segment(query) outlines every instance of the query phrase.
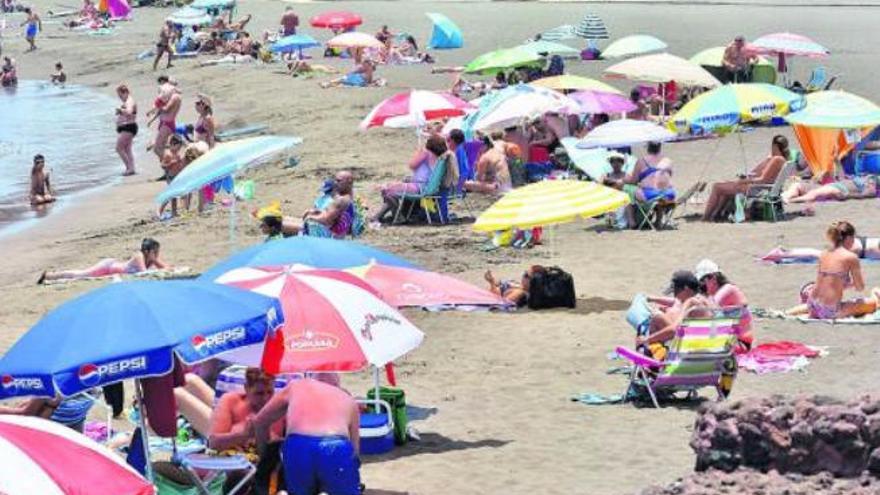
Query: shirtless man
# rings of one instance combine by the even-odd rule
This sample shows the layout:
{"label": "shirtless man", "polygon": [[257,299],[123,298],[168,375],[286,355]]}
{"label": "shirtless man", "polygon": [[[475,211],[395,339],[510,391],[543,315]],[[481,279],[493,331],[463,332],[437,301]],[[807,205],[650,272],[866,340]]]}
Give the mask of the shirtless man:
{"label": "shirtless man", "polygon": [[750,69],[750,64],[755,60],[756,56],[748,50],[745,45],[745,39],[742,35],[738,35],[734,40],[725,50],[722,61],[722,65],[724,69],[727,83],[750,82],[751,78]]}
{"label": "shirtless man", "polygon": [[45,160],[42,154],[36,154],[33,159],[33,163],[30,180],[30,191],[29,196],[31,205],[36,206],[41,205],[55,201],[50,182],[49,175],[45,170]]}
{"label": "shirtless man", "polygon": [[27,15],[26,19],[22,24],[22,26],[26,26],[25,37],[29,45],[28,51],[32,51],[36,50],[35,39],[39,31],[42,31],[42,23],[40,17],[30,8],[25,8],[24,11]]}
{"label": "shirtless man", "polygon": [[171,61],[172,55],[172,45],[175,35],[173,21],[167,20],[160,31],[156,45],[156,55],[153,66],[153,71],[157,71],[158,64],[164,54],[167,54],[168,59],[166,68],[172,67]]}
{"label": "shirtless man", "polygon": [[321,492],[331,495],[360,495],[359,452],[359,408],[354,399],[338,386],[338,376],[322,372],[313,377],[293,381],[273,397],[253,420],[258,444],[261,448],[268,440],[268,426],[281,418],[286,418],[286,438],[282,447],[284,463],[286,488],[290,494],[309,495]]}
{"label": "shirtless man", "polygon": [[281,32],[282,36],[288,36],[295,35],[299,22],[299,18],[295,13],[292,6],[287,6],[283,15],[280,21],[282,28]]}
{"label": "shirtless man", "polygon": [[349,207],[353,200],[353,174],[349,171],[341,171],[336,174],[333,184],[332,201],[324,209],[314,208],[306,211],[302,218],[302,222],[297,222],[289,218],[284,219],[282,223],[282,230],[285,236],[297,235],[305,230],[314,229],[326,229],[332,232],[334,226],[338,219]]}
{"label": "shirtless man", "polygon": [[469,180],[464,183],[465,190],[472,192],[487,193],[506,192],[512,189],[511,180],[505,150],[505,143],[501,141],[494,142],[488,137],[483,137],[483,143],[485,150],[478,160],[475,166],[475,180]]}

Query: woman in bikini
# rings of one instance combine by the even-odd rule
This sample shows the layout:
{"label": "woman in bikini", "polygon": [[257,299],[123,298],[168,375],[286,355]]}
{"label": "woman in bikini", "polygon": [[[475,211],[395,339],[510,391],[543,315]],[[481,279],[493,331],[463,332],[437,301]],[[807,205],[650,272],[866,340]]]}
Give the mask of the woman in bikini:
{"label": "woman in bikini", "polygon": [[823,185],[810,182],[798,182],[789,187],[781,196],[785,203],[805,203],[830,200],[843,201],[850,199],[861,199],[874,198],[880,196],[880,188],[878,184],[880,180],[877,176],[858,176]]}
{"label": "woman in bikini", "polygon": [[124,84],[120,84],[117,88],[117,94],[122,103],[116,110],[117,117],[116,122],[117,139],[116,150],[125,165],[125,170],[122,176],[128,176],[136,174],[132,148],[133,140],[138,131],[137,118],[137,106],[132,96],[128,87]]}
{"label": "woman in bikini", "polygon": [[48,173],[45,172],[45,160],[42,154],[38,154],[34,156],[30,181],[31,183],[29,196],[31,205],[36,206],[47,204],[55,201],[56,199],[53,195]]}
{"label": "woman in bikini", "polygon": [[827,237],[831,244],[830,248],[821,254],[815,284],[806,296],[806,304],[795,307],[787,312],[791,315],[800,315],[807,314],[810,318],[828,320],[859,316],[876,310],[879,291],[874,289],[870,298],[861,298],[847,301],[843,300],[844,292],[851,287],[860,292],[865,289],[859,258],[852,250],[856,235],[855,229],[852,224],[846,221],[839,221],[832,224],[827,231]]}
{"label": "woman in bikini", "polygon": [[502,194],[512,190],[512,182],[508,164],[505,143],[498,134],[491,137],[483,136],[482,141],[484,150],[474,166],[475,174],[475,180],[464,181],[464,189],[468,191],[489,194]]}
{"label": "woman in bikini", "polygon": [[528,304],[530,283],[532,276],[536,273],[545,271],[544,267],[537,265],[533,265],[523,273],[522,277],[519,283],[510,280],[498,281],[491,270],[487,270],[484,275],[484,279],[489,283],[489,290],[494,293],[499,295],[508,302],[514,304],[518,307],[523,307]]}
{"label": "woman in bikini", "polygon": [[[199,116],[195,124],[194,129],[196,141],[204,142],[209,149],[214,147],[216,143],[215,124],[212,107],[212,101],[207,95],[199,94],[195,103],[195,109]],[[206,205],[213,202],[214,192],[213,185],[209,184],[200,190],[198,208],[198,212],[203,212]]]}
{"label": "woman in bikini", "polygon": [[103,277],[119,274],[132,274],[141,273],[151,269],[165,270],[171,267],[159,258],[160,246],[159,242],[151,238],[144,238],[140,250],[136,252],[126,261],[122,261],[111,258],[104,259],[93,266],[83,270],[71,270],[56,272],[44,271],[36,283],[41,284],[50,281],[65,279],[77,279]]}

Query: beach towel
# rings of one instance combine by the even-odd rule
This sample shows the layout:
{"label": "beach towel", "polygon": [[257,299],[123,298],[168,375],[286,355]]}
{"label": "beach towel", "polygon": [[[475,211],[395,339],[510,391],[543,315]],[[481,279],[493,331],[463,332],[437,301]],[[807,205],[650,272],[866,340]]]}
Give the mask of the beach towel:
{"label": "beach towel", "polygon": [[[767,255],[755,257],[755,261],[771,265],[784,265],[805,264],[809,264],[813,265],[818,263],[818,258],[814,256],[810,256],[802,258],[771,259],[765,258],[771,255],[768,253]],[[880,262],[880,260],[869,258],[861,258],[859,262],[865,262],[869,263]]]}
{"label": "beach towel", "polygon": [[751,311],[754,317],[762,319],[778,319],[796,321],[803,323],[822,323],[832,325],[880,325],[880,311],[859,317],[852,317],[836,319],[821,319],[811,318],[807,316],[795,316],[787,315],[783,310],[755,308]]}
{"label": "beach towel", "polygon": [[120,281],[128,279],[147,279],[154,280],[183,279],[194,278],[199,275],[196,273],[192,273],[190,267],[181,266],[165,270],[148,270],[143,272],[131,274],[114,274],[105,276],[68,279],[48,280],[44,281],[44,285],[61,285],[84,281],[107,280]]}
{"label": "beach towel", "polygon": [[793,371],[801,371],[809,365],[810,360],[827,355],[827,349],[823,347],[809,346],[795,341],[775,341],[761,344],[744,353],[737,355],[737,362],[740,368],[757,374],[778,373],[785,373]]}

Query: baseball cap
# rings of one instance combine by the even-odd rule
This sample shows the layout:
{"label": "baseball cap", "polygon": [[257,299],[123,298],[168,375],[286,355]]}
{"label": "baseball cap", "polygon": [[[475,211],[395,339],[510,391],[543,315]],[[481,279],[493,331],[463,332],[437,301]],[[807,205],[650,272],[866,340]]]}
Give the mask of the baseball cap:
{"label": "baseball cap", "polygon": [[663,292],[666,294],[675,294],[686,288],[690,288],[695,292],[699,291],[700,285],[698,280],[692,271],[684,270],[680,270],[673,273],[669,287]]}
{"label": "baseball cap", "polygon": [[703,259],[695,266],[694,274],[697,280],[702,280],[705,276],[720,272],[720,268],[716,263],[709,259]]}

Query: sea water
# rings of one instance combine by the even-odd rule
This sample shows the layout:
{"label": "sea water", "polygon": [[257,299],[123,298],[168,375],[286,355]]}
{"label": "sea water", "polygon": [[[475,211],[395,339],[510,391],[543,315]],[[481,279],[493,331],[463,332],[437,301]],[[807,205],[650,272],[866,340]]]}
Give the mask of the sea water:
{"label": "sea water", "polygon": [[[0,233],[7,233],[14,224],[21,226],[60,207],[80,192],[112,183],[122,172],[123,166],[115,151],[115,120],[114,109],[119,104],[113,98],[79,85],[55,86],[42,81],[20,81],[17,88],[0,88]],[[29,203],[30,172],[35,154],[44,155],[52,186],[59,199],[58,203],[39,209],[32,208]]]}

